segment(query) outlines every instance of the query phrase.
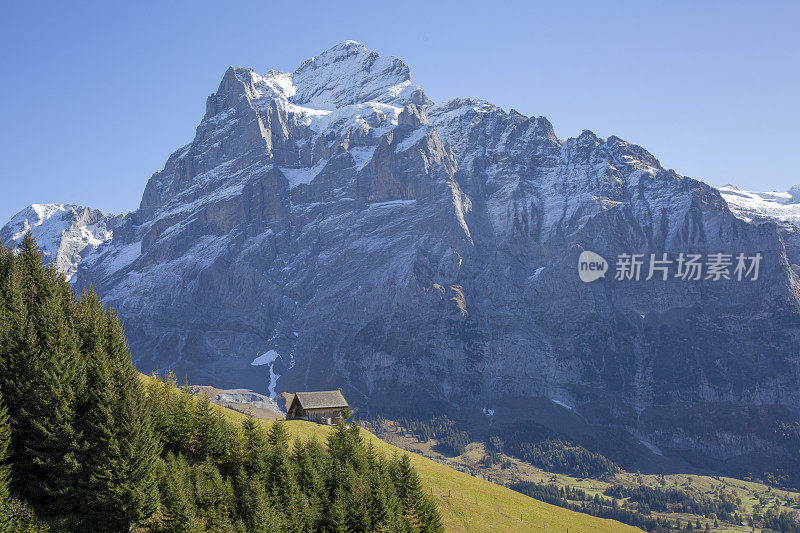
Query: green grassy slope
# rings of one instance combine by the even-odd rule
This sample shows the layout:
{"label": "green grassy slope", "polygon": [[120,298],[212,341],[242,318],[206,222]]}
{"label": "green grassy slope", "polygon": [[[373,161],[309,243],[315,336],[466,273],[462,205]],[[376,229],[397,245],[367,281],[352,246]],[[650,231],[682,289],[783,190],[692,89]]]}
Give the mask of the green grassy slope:
{"label": "green grassy slope", "polygon": [[[524,532],[528,531],[577,532],[612,532],[641,531],[636,528],[614,521],[574,512],[544,503],[496,484],[474,477],[413,453],[408,454],[426,489],[432,492],[439,507],[446,530],[454,532]],[[293,438],[307,439],[314,437],[323,442],[332,428],[304,421],[286,421],[286,427]],[[364,439],[386,455],[406,452],[381,440],[368,431],[363,430]],[[217,406],[221,413],[239,423],[246,417],[243,413]],[[259,420],[266,429],[273,421]]]}

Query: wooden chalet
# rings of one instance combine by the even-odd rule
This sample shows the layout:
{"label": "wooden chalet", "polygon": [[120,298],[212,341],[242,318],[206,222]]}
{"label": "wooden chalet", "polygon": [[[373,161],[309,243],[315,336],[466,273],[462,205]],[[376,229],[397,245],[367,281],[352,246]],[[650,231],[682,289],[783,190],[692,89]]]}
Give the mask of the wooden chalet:
{"label": "wooden chalet", "polygon": [[330,391],[296,392],[287,411],[287,419],[301,419],[329,425],[336,424],[344,421],[343,410],[350,407],[339,390]]}

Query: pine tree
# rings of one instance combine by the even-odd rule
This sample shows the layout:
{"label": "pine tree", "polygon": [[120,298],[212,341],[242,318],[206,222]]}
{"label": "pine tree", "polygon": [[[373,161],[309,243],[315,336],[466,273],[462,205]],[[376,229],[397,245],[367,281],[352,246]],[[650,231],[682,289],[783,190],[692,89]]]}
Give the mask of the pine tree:
{"label": "pine tree", "polygon": [[[342,409],[342,416],[345,421],[350,417],[350,410],[347,406]],[[344,393],[341,387],[337,387],[337,389],[344,397]]]}
{"label": "pine tree", "polygon": [[343,497],[341,494],[333,499],[329,520],[330,522],[328,530],[337,533],[350,533],[350,532],[347,522],[347,511],[345,502]]}
{"label": "pine tree", "polygon": [[298,440],[294,444],[292,456],[297,466],[297,478],[298,484],[310,502],[315,496],[318,498],[323,494],[324,488],[324,481],[315,457],[316,452],[315,447],[317,443],[310,441],[303,443]]}
{"label": "pine tree", "polygon": [[10,478],[9,449],[11,437],[11,429],[7,410],[0,394],[0,533],[12,533],[12,525],[10,521],[10,511],[9,507],[10,499],[10,493],[9,488]]}
{"label": "pine tree", "polygon": [[283,422],[277,421],[272,423],[268,432],[268,442],[273,446],[280,445],[286,448],[288,445],[288,433]]}
{"label": "pine tree", "polygon": [[[0,378],[0,532],[5,533],[11,531],[9,502],[10,494],[10,472],[11,468],[9,463],[11,431],[10,419],[2,397],[8,386],[8,373],[6,379]],[[9,300],[11,295],[9,282],[14,266],[14,257],[12,252],[0,244],[0,374],[7,372],[9,351],[13,349],[11,345],[12,333],[12,311]]]}
{"label": "pine tree", "polygon": [[3,348],[3,366],[11,369],[13,373],[6,376],[2,388],[7,397],[12,425],[12,489],[44,515],[68,512],[72,504],[71,498],[78,471],[76,457],[78,436],[74,427],[76,389],[80,389],[83,378],[82,366],[77,356],[77,338],[74,324],[65,305],[72,298],[69,284],[50,267],[43,267],[41,253],[30,235],[26,233],[14,262],[19,264],[18,272],[12,272],[12,291],[21,293],[11,296],[11,307],[15,308],[21,301],[23,309],[15,309],[11,320],[10,345]]}
{"label": "pine tree", "polygon": [[224,437],[222,425],[218,415],[207,396],[204,394],[195,402],[193,413],[193,444],[192,448],[193,456],[197,461],[203,461],[209,458],[215,459],[220,457],[224,450]]}
{"label": "pine tree", "polygon": [[115,431],[114,407],[117,397],[105,348],[105,312],[93,291],[83,295],[80,307],[79,331],[81,354],[86,360],[86,389],[77,406],[77,422],[82,432],[78,457],[81,465],[79,478],[76,488],[76,503],[84,527],[100,531],[119,531],[125,524],[120,522],[118,506],[115,496],[119,490],[121,465],[120,456],[120,447]]}
{"label": "pine tree", "polygon": [[146,393],[146,402],[147,402],[154,433],[163,444],[165,449],[169,449],[166,443],[169,429],[169,423],[170,407],[173,394],[164,377],[158,374],[153,374],[147,382]]}
{"label": "pine tree", "polygon": [[242,494],[243,506],[243,518],[248,532],[257,533],[270,533],[277,532],[282,530],[281,521],[270,504],[263,484],[257,480],[252,480],[244,486]]}
{"label": "pine tree", "polygon": [[287,516],[293,518],[297,511],[298,498],[300,491],[295,477],[294,468],[289,456],[286,441],[285,429],[281,423],[277,422],[272,424],[269,436],[270,442],[276,442],[271,447],[271,452],[269,460],[266,481],[267,487],[278,508]]}
{"label": "pine tree", "polygon": [[402,505],[404,514],[414,527],[418,528],[422,532],[439,532],[444,530],[441,522],[441,518],[433,502],[424,492],[418,476],[411,465],[408,455],[404,455],[396,462],[394,479],[396,490]]}
{"label": "pine tree", "polygon": [[122,327],[116,313],[112,311],[105,316],[105,348],[112,372],[113,382],[117,392],[117,399],[114,409],[114,433],[119,446],[119,472],[122,477],[122,482],[116,489],[117,514],[126,526],[149,517],[157,509],[158,499],[156,467],[161,450],[161,444],[154,430],[151,415],[142,385],[132,362]]}
{"label": "pine tree", "polygon": [[163,531],[171,533],[199,533],[203,530],[202,523],[198,518],[194,500],[194,496],[189,477],[189,467],[185,460],[182,456],[175,456],[168,452],[167,458],[163,464],[163,472],[161,476],[160,489],[164,510]]}
{"label": "pine tree", "polygon": [[176,392],[171,395],[171,400],[168,409],[168,431],[165,437],[165,443],[167,448],[175,453],[180,453],[186,456],[190,456],[192,452],[192,447],[194,444],[194,411],[196,400],[191,394],[184,390],[176,389],[170,389]]}
{"label": "pine tree", "polygon": [[369,459],[370,471],[368,478],[368,509],[371,523],[375,529],[395,529],[395,519],[402,514],[401,507],[394,488],[385,466],[378,456],[371,443],[366,451]]}
{"label": "pine tree", "polygon": [[364,484],[359,478],[351,464],[346,469],[343,478],[343,482],[340,488],[340,494],[344,501],[346,513],[345,521],[348,531],[372,531],[369,513],[367,507],[363,488]]}
{"label": "pine tree", "polygon": [[251,413],[242,423],[242,427],[244,438],[244,466],[247,472],[250,476],[263,477],[266,473],[267,467],[267,463],[270,453],[266,437],[261,429],[257,424]]}
{"label": "pine tree", "polygon": [[232,530],[231,516],[234,505],[234,496],[232,487],[230,482],[225,480],[213,463],[206,462],[194,469],[196,493],[196,505],[206,524],[207,529],[220,532]]}

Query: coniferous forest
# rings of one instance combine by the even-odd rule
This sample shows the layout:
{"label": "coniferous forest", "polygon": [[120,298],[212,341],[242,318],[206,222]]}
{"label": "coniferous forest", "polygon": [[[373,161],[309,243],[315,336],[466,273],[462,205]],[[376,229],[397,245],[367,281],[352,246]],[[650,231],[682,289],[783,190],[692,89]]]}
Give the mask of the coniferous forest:
{"label": "coniferous forest", "polygon": [[424,490],[407,456],[386,458],[363,441],[357,424],[336,427],[325,442],[292,440],[281,422],[272,423],[267,433],[252,416],[236,426],[204,397],[196,398],[177,386],[171,374],[144,382],[133,366],[121,324],[114,311],[107,311],[91,290],[77,298],[66,280],[43,261],[43,255],[30,235],[24,236],[17,251],[0,247],[0,531],[162,531],[166,532],[443,531],[437,508]]}

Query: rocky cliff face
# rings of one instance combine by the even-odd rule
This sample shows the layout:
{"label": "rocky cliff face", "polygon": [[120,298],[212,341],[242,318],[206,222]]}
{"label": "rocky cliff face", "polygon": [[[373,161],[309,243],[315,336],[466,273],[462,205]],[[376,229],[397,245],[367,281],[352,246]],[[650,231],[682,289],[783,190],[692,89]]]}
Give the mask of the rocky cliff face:
{"label": "rocky cliff face", "polygon": [[0,243],[9,245],[21,239],[26,232],[30,231],[45,255],[68,279],[72,280],[80,260],[104,242],[111,239],[114,226],[121,221],[123,217],[109,214],[105,215],[98,210],[70,204],[34,204],[19,212],[4,226],[0,229]]}
{"label": "rocky cliff face", "polygon": [[[774,224],[753,224],[734,216],[716,189],[666,169],[646,150],[615,137],[602,140],[587,130],[575,139],[559,140],[548,120],[505,111],[483,101],[457,100],[434,105],[411,81],[409,68],[399,59],[380,56],[349,40],[306,62],[296,72],[260,75],[247,68],[230,68],[209,101],[193,142],[174,153],[148,183],[139,208],[114,228],[113,238],[79,264],[78,287],[93,285],[105,301],[120,310],[140,369],[174,368],[193,383],[274,392],[342,386],[361,414],[409,412],[432,404],[478,426],[501,428],[547,427],[607,452],[633,449],[636,455],[695,449],[721,460],[766,449],[784,453],[770,437],[773,423],[796,417],[800,403],[798,279],[789,266],[782,236]],[[720,280],[614,280],[617,255],[679,253],[763,255],[757,281]],[[590,284],[579,281],[577,259],[584,249],[596,252],[611,262],[607,276]]]}
{"label": "rocky cliff face", "polygon": [[800,267],[796,266],[800,261],[800,185],[795,185],[785,192],[754,192],[743,190],[733,185],[727,185],[718,189],[728,204],[733,214],[746,221],[756,224],[775,224],[784,242],[789,260],[795,272],[800,272]]}

